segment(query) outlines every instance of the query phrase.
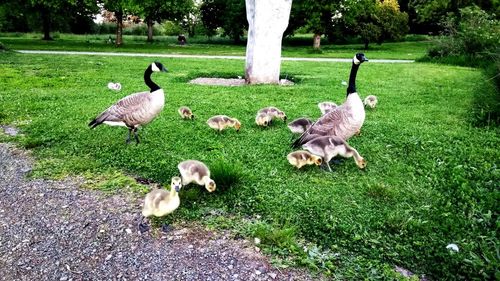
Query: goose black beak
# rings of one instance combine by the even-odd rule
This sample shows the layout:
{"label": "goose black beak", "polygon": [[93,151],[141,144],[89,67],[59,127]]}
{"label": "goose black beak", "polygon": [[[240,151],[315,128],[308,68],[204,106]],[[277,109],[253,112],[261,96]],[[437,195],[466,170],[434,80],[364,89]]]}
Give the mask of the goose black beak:
{"label": "goose black beak", "polygon": [[180,191],[180,186],[174,186],[175,191],[178,192]]}
{"label": "goose black beak", "polygon": [[168,72],[168,69],[164,67],[163,67],[161,71],[164,72]]}

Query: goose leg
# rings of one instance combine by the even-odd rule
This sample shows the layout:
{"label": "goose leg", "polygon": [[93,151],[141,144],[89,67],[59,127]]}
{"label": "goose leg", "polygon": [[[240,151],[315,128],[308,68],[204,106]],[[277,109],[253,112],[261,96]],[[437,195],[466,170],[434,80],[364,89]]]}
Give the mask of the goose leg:
{"label": "goose leg", "polygon": [[130,143],[131,133],[133,129],[131,128],[129,128],[128,136],[127,136],[126,140],[126,144],[129,144]]}
{"label": "goose leg", "polygon": [[142,215],[138,225],[138,228],[141,233],[141,234],[148,231],[150,228],[150,227],[147,222],[146,224],[144,221],[145,217],[143,216]]}
{"label": "goose leg", "polygon": [[171,229],[171,226],[169,224],[165,223],[162,225],[161,231],[164,233],[168,233]]}
{"label": "goose leg", "polygon": [[133,133],[134,131],[134,137],[136,141],[136,144],[139,144],[140,140],[139,142],[138,132],[137,134],[138,128],[134,128]]}

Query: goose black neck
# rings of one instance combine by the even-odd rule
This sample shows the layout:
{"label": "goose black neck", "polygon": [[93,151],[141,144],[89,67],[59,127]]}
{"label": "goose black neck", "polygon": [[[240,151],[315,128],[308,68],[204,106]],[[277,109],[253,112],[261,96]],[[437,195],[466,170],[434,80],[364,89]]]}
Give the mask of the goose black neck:
{"label": "goose black neck", "polygon": [[161,88],[155,83],[151,80],[151,75],[153,71],[152,70],[152,66],[150,65],[145,71],[144,76],[144,80],[146,85],[150,88],[150,92],[153,92]]}
{"label": "goose black neck", "polygon": [[350,74],[348,87],[347,90],[347,96],[349,96],[349,94],[356,92],[356,87],[355,83],[356,77],[360,64],[355,64],[353,61]]}

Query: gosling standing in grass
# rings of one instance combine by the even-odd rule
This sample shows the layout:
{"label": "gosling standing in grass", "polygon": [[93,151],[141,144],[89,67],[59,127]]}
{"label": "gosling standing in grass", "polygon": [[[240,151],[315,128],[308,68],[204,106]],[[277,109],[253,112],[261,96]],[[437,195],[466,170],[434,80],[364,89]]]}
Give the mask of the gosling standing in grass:
{"label": "gosling standing in grass", "polygon": [[285,113],[276,107],[270,106],[271,107],[266,107],[259,110],[257,114],[266,114],[271,117],[271,119],[279,118],[285,122],[287,119],[287,117]]}
{"label": "gosling standing in grass", "polygon": [[182,185],[187,185],[192,182],[194,182],[199,185],[205,186],[208,192],[212,192],[216,190],[216,185],[214,181],[210,177],[210,171],[207,166],[203,163],[199,161],[195,160],[187,160],[178,164],[178,168],[182,178]]}
{"label": "gosling standing in grass", "polygon": [[257,113],[257,115],[255,119],[255,121],[258,126],[266,127],[271,124],[272,118],[272,117],[265,113]]}
{"label": "gosling standing in grass", "polygon": [[194,120],[194,116],[195,117],[190,108],[185,106],[181,106],[178,110],[178,112],[182,119],[187,119]]}
{"label": "gosling standing in grass", "polygon": [[112,126],[123,126],[128,128],[129,132],[126,141],[127,145],[130,141],[131,133],[133,132],[137,145],[139,142],[137,131],[140,126],[147,124],[153,120],[163,109],[165,101],[164,90],[151,80],[151,76],[152,72],[167,72],[167,69],[159,62],[154,62],[148,66],[144,73],[144,83],[150,88],[150,92],[143,92],[137,93],[124,97],[100,114],[88,124],[91,129],[103,123]]}
{"label": "gosling standing in grass", "polygon": [[369,107],[373,109],[374,108],[375,108],[378,102],[378,101],[377,97],[373,95],[368,95],[364,100],[364,105]]}
{"label": "gosling standing in grass", "polygon": [[338,155],[347,158],[353,157],[355,162],[357,166],[361,169],[365,168],[367,163],[365,159],[361,157],[357,150],[352,147],[345,142],[342,138],[335,136],[322,136],[313,139],[302,146],[305,150],[307,150],[313,154],[323,157],[323,161],[327,166],[330,173],[332,170],[329,164],[330,160],[334,157]]}
{"label": "gosling standing in grass", "polygon": [[301,134],[305,132],[313,123],[313,122],[311,119],[307,118],[299,118],[294,120],[287,125],[289,129],[290,129],[292,133],[299,133]]}
{"label": "gosling standing in grass", "polygon": [[218,115],[210,118],[207,121],[208,126],[213,129],[218,130],[219,132],[223,130],[228,127],[234,127],[238,133],[239,129],[240,131],[241,125],[240,121],[235,118],[232,118],[228,116],[224,115]]}
{"label": "gosling standing in grass", "polygon": [[[173,177],[171,181],[171,188],[169,192],[164,189],[155,189],[148,193],[145,198],[142,212],[142,216],[141,220],[139,224],[139,229],[142,233],[148,231],[150,227],[147,222],[145,224],[144,219],[152,216],[161,217],[171,213],[179,207],[180,203],[180,199],[178,193],[182,186],[180,177]],[[161,227],[163,232],[168,232],[168,226],[169,225],[165,224]]]}
{"label": "gosling standing in grass", "polygon": [[312,164],[318,165],[318,166],[322,164],[322,158],[316,155],[312,154],[307,151],[300,150],[291,153],[287,155],[287,158],[290,164],[298,168],[299,169],[304,166],[307,165],[314,165]]}

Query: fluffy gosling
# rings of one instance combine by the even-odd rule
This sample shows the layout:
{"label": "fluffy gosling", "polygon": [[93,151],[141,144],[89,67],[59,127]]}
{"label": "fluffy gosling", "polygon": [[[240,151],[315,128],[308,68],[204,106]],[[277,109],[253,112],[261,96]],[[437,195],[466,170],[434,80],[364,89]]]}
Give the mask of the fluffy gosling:
{"label": "fluffy gosling", "polygon": [[271,124],[272,118],[272,117],[265,113],[257,113],[257,115],[255,119],[256,124],[259,126],[266,127]]}
{"label": "fluffy gosling", "polygon": [[318,166],[322,164],[322,158],[313,154],[312,154],[307,151],[300,150],[291,153],[287,155],[287,158],[290,164],[298,168],[299,169],[304,166],[307,165],[314,165],[312,164],[318,165]]}
{"label": "fluffy gosling", "polygon": [[276,107],[270,106],[271,107],[266,107],[259,110],[257,114],[265,114],[269,115],[272,119],[277,118],[281,119],[282,120],[285,122],[287,119],[287,117],[285,113]]}
{"label": "fluffy gosling", "polygon": [[294,120],[287,125],[289,129],[290,129],[292,133],[298,133],[302,134],[303,133],[311,126],[313,122],[311,119],[307,118],[299,118]]}
{"label": "fluffy gosling", "polygon": [[317,104],[323,116],[324,115],[328,113],[337,107],[339,106],[335,103],[331,102],[322,102]]}
{"label": "fluffy gosling", "polygon": [[232,118],[225,115],[219,115],[209,118],[207,121],[208,126],[213,129],[218,130],[219,132],[223,130],[227,127],[234,127],[238,133],[239,129],[240,131],[241,125],[240,121],[235,118]]}
{"label": "fluffy gosling", "polygon": [[364,105],[369,107],[373,109],[374,108],[375,108],[378,102],[378,101],[377,97],[373,95],[368,95],[364,100]]}
{"label": "fluffy gosling", "polygon": [[182,119],[189,119],[193,120],[195,117],[190,108],[185,106],[181,106],[178,110],[178,112],[180,115]]}
{"label": "fluffy gosling", "polygon": [[332,170],[329,163],[332,158],[338,155],[347,158],[353,157],[355,162],[357,166],[361,169],[365,168],[367,164],[366,160],[362,157],[360,155],[357,150],[352,147],[345,141],[339,137],[335,136],[322,136],[314,139],[306,143],[302,147],[313,154],[323,157],[323,161],[327,166],[331,173]]}
{"label": "fluffy gosling", "polygon": [[212,192],[216,190],[216,185],[214,181],[210,177],[210,171],[207,166],[203,163],[199,161],[195,160],[187,160],[178,164],[178,168],[180,172],[182,179],[182,185],[186,185],[192,182],[194,182],[199,185],[205,186],[208,192]]}
{"label": "fluffy gosling", "polygon": [[[178,193],[182,186],[180,177],[173,177],[171,181],[171,188],[169,192],[164,189],[155,189],[147,194],[144,200],[144,204],[142,212],[142,216],[141,220],[139,224],[139,229],[142,233],[148,231],[150,227],[147,222],[145,224],[144,219],[152,216],[161,217],[171,213],[179,207],[180,203],[180,199]],[[163,232],[168,232],[168,226],[169,225],[165,224],[161,227]]]}

